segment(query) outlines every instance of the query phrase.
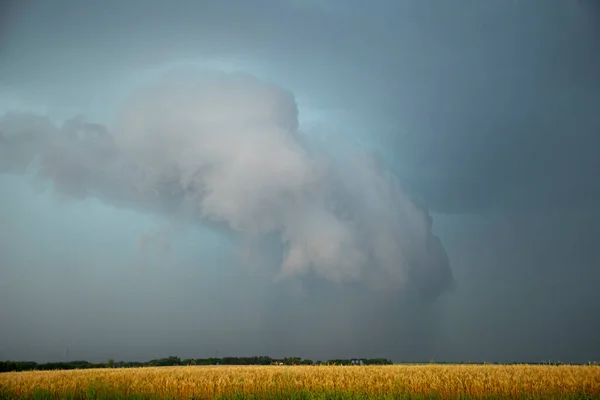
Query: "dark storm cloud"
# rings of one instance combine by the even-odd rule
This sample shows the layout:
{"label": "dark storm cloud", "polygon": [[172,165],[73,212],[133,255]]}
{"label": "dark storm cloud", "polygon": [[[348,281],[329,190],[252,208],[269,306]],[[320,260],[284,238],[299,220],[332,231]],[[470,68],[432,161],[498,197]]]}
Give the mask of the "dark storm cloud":
{"label": "dark storm cloud", "polygon": [[[452,284],[452,274],[445,250],[431,229],[432,219],[426,207],[416,205],[406,196],[396,176],[364,149],[356,148],[337,158],[318,158],[302,146],[293,93],[245,74],[206,73],[172,73],[136,93],[120,112],[112,134],[104,125],[73,118],[58,126],[45,117],[29,114],[8,114],[0,119],[0,154],[3,160],[1,172],[22,174],[33,171],[38,179],[49,181],[57,193],[82,201],[93,197],[109,204],[164,216],[176,223],[198,224],[250,245],[239,249],[244,264],[248,264],[247,279],[275,278],[275,286],[260,285],[255,291],[265,292],[265,305],[253,303],[246,311],[252,316],[262,309],[264,314],[251,322],[263,321],[261,341],[252,345],[253,332],[227,333],[223,321],[215,331],[231,353],[244,335],[239,351],[258,350],[283,356],[295,350],[312,357],[341,357],[350,352],[383,356],[391,343],[406,338],[387,353],[391,356],[400,348],[405,355],[418,353],[404,351],[416,333],[398,324],[413,326],[436,323],[428,308]],[[147,269],[150,250],[171,251],[168,235],[139,235],[142,268]],[[249,306],[248,302],[199,314],[206,322],[207,314],[228,315]],[[250,294],[254,291],[246,285],[230,288],[221,284],[221,290]],[[190,325],[170,333],[170,340],[180,334],[190,342]],[[18,326],[28,318],[10,312],[6,318]],[[298,336],[300,326],[316,324],[320,327]],[[170,294],[166,304],[174,305],[175,288],[161,288]],[[88,305],[102,315],[104,307],[89,301]],[[158,317],[155,332],[162,332],[165,321]],[[378,330],[379,344],[373,345],[372,329]],[[179,306],[177,310],[193,317],[197,314]],[[236,324],[244,323],[245,318],[237,314]],[[110,256],[105,261],[112,264],[119,258]],[[272,260],[265,263],[264,253],[271,254]],[[289,297],[289,285],[298,293]],[[316,312],[319,307],[335,315]],[[251,257],[257,254],[263,258],[258,262]],[[30,287],[38,280],[28,277]],[[82,339],[69,335],[76,344]],[[70,307],[74,313],[80,312],[77,306]],[[70,292],[70,300],[78,295]]]}
{"label": "dark storm cloud", "polygon": [[77,198],[95,197],[112,204],[161,213],[169,212],[192,223],[222,224],[233,233],[252,238],[276,233],[284,253],[277,279],[301,276],[313,270],[319,276],[339,283],[364,280],[377,287],[400,289],[408,283],[417,286],[425,297],[434,299],[444,292],[452,279],[448,258],[439,240],[431,230],[431,217],[426,209],[415,207],[404,193],[396,177],[368,155],[349,156],[348,161],[316,160],[298,142],[298,110],[292,93],[247,75],[209,72],[201,74],[174,73],[135,94],[119,115],[113,136],[105,126],[72,118],[59,129],[46,118],[27,114],[8,115],[0,120],[0,153],[5,164],[0,172],[23,172],[36,160],[40,177],[51,181],[56,191]]}

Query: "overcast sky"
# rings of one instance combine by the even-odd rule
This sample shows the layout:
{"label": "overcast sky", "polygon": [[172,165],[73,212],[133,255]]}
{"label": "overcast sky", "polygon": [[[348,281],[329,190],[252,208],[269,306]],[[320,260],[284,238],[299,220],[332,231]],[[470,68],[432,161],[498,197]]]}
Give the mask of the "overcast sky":
{"label": "overcast sky", "polygon": [[585,361],[600,360],[600,289],[600,156],[600,8],[594,0],[388,0],[118,1],[5,1],[0,10],[0,333],[0,359],[44,360],[144,360],[166,356],[197,357],[263,355],[313,358],[386,357],[398,361]]}

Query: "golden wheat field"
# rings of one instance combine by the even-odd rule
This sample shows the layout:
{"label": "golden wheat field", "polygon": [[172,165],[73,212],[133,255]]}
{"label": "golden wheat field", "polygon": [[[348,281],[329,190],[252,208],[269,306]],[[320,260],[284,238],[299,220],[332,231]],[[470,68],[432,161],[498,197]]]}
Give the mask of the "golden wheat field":
{"label": "golden wheat field", "polygon": [[434,365],[360,366],[201,366],[45,371],[0,373],[0,385],[6,398],[153,398],[200,399],[225,398],[425,398],[431,397],[448,399],[457,398],[600,398],[600,366],[468,365]]}

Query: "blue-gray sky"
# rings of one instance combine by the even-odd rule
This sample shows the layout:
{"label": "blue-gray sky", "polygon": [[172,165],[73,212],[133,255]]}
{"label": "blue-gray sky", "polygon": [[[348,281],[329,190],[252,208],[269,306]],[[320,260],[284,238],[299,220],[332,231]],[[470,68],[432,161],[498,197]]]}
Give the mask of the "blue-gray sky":
{"label": "blue-gray sky", "polygon": [[220,355],[296,355],[318,359],[358,356],[384,356],[395,360],[506,361],[562,360],[583,362],[600,358],[598,291],[599,185],[600,109],[600,9],[594,1],[312,1],[69,1],[6,2],[1,8],[0,98],[0,138],[0,358],[54,360],[70,357],[80,359],[147,359],[175,354],[186,358]]}

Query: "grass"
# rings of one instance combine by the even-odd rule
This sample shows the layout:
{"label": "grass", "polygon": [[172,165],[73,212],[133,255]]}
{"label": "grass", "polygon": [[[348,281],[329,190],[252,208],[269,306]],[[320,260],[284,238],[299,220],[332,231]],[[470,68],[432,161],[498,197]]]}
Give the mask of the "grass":
{"label": "grass", "polygon": [[365,399],[369,398],[394,399],[543,399],[600,399],[600,366],[486,365],[433,365],[366,366],[362,367],[316,366],[204,366],[56,371],[36,371],[0,374],[0,399],[230,399]]}

